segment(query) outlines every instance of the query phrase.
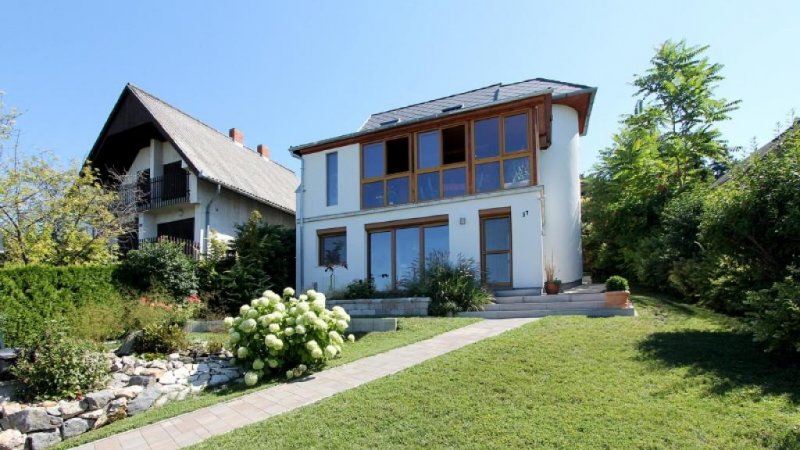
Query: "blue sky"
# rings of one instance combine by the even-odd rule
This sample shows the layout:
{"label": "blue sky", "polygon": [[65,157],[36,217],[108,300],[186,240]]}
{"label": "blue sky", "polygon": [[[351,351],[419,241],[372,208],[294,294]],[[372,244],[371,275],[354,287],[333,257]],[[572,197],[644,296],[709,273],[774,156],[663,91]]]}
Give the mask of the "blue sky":
{"label": "blue sky", "polygon": [[645,70],[657,44],[667,39],[685,39],[691,44],[710,44],[710,58],[725,65],[719,96],[744,100],[741,108],[721,130],[732,145],[749,146],[754,137],[760,145],[774,136],[777,122],[785,121],[792,108],[800,108],[800,92],[796,87],[800,66],[795,44],[800,8],[799,1],[672,1],[668,2],[434,1],[241,2],[237,1],[56,1],[4,0],[0,17],[4,36],[0,41],[0,89],[6,91],[5,103],[26,112],[17,122],[23,133],[21,143],[28,153],[49,149],[65,159],[82,159],[91,147],[126,82],[132,82],[220,130],[240,127],[249,146],[265,143],[271,148],[274,159],[296,170],[300,164],[288,155],[287,147],[355,131],[369,114],[495,83],[545,77],[599,87],[588,134],[583,141],[582,172],[589,169],[617,129],[619,116],[634,109],[632,76]]}

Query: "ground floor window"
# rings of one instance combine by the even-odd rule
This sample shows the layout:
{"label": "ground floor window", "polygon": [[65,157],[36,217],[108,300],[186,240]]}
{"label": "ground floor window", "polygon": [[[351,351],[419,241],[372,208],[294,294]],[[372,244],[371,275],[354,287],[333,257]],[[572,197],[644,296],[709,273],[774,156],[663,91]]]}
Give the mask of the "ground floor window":
{"label": "ground floor window", "polygon": [[512,286],[512,242],[510,208],[499,208],[494,210],[481,211],[481,269],[483,282],[491,286]]}
{"label": "ground floor window", "polygon": [[317,231],[319,241],[318,246],[319,250],[318,257],[318,262],[319,266],[346,266],[347,256],[346,229],[346,227],[327,229]]}
{"label": "ground floor window", "polygon": [[447,216],[439,216],[432,218],[392,222],[381,224],[372,224],[367,226],[368,242],[369,271],[368,276],[373,279],[378,290],[388,290],[396,288],[403,280],[415,278],[424,267],[425,260],[436,253],[448,254],[449,250],[449,229],[447,223]]}

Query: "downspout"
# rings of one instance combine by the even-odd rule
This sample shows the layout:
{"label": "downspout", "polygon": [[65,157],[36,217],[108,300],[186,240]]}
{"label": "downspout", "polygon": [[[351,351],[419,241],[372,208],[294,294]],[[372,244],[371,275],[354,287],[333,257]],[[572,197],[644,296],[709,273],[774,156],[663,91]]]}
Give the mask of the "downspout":
{"label": "downspout", "polygon": [[215,200],[218,198],[221,193],[221,184],[217,184],[215,194],[207,204],[205,210],[205,223],[206,233],[204,243],[204,254],[208,255],[209,250],[210,238],[210,233],[211,229],[210,224],[210,209]]}
{"label": "downspout", "polygon": [[300,176],[300,184],[297,191],[297,204],[296,219],[297,229],[296,233],[297,245],[297,253],[296,257],[297,261],[297,272],[296,276],[297,280],[297,290],[304,290],[304,233],[304,163],[304,159],[300,158],[301,165]]}

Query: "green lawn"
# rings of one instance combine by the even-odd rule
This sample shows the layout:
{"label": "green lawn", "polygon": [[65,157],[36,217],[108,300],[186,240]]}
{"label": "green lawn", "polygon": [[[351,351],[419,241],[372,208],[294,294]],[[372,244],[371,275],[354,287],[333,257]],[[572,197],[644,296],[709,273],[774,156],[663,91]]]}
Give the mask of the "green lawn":
{"label": "green lawn", "polygon": [[[356,342],[345,346],[342,357],[329,362],[328,367],[335,367],[368,356],[413,343],[478,321],[480,319],[454,318],[400,318],[398,322],[398,332],[370,333],[358,336]],[[180,402],[170,403],[162,407],[150,410],[139,415],[116,422],[66,441],[54,449],[68,448],[99,439],[117,433],[139,427],[224,401],[271,386],[283,380],[277,379],[249,389],[242,385],[237,385],[215,392],[208,392]],[[192,339],[207,339],[212,333],[192,333]]]}
{"label": "green lawn", "polygon": [[739,331],[735,322],[701,309],[637,295],[634,300],[641,316],[633,318],[550,317],[471,346],[298,410],[206,441],[196,447],[204,449],[281,448],[562,448],[566,449],[757,448],[800,448],[800,367],[775,365],[751,340],[750,336]]}

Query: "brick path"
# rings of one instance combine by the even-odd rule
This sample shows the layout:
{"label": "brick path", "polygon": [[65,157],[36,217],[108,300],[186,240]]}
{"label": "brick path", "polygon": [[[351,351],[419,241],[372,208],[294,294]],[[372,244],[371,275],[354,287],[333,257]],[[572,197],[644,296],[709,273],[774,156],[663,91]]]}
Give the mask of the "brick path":
{"label": "brick path", "polygon": [[192,445],[210,437],[222,434],[319,401],[333,395],[400,371],[449,352],[520,326],[537,319],[520,319],[486,320],[439,335],[435,337],[317,373],[300,380],[282,384],[218,404],[80,446],[78,449],[108,450],[114,449],[147,450],[176,449]]}

